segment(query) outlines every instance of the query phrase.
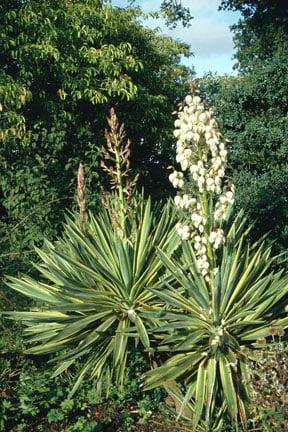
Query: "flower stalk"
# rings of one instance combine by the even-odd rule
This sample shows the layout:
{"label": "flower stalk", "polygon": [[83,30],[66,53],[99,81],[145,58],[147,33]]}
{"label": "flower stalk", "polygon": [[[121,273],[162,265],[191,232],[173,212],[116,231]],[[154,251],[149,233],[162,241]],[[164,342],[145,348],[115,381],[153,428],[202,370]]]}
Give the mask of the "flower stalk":
{"label": "flower stalk", "polygon": [[79,209],[80,216],[81,222],[87,222],[88,218],[88,216],[86,206],[86,197],[85,193],[86,185],[85,178],[84,167],[82,163],[79,164],[79,165],[77,177],[77,201]]}
{"label": "flower stalk", "polygon": [[120,235],[123,236],[126,230],[126,221],[129,208],[129,202],[130,200],[139,176],[138,173],[132,180],[130,177],[130,171],[131,142],[129,138],[125,144],[126,132],[125,134],[124,124],[120,125],[114,109],[111,107],[110,114],[107,120],[110,128],[105,130],[105,136],[107,145],[102,147],[102,153],[105,159],[101,161],[101,166],[104,171],[108,173],[110,180],[111,190],[115,189],[117,192],[117,199],[113,204],[113,210],[111,207],[111,201],[108,205],[113,212],[113,218],[118,225]]}
{"label": "flower stalk", "polygon": [[123,188],[122,180],[121,165],[120,153],[119,148],[119,144],[120,144],[117,139],[117,136],[115,136],[115,156],[116,168],[117,184],[119,200],[120,214],[120,225],[123,232],[125,228],[125,204]]}
{"label": "flower stalk", "polygon": [[178,112],[178,118],[175,122],[175,128],[174,135],[177,139],[176,160],[180,165],[181,171],[174,170],[168,177],[172,184],[179,191],[174,200],[181,213],[183,221],[177,224],[177,231],[182,240],[192,240],[200,274],[209,282],[213,271],[216,265],[216,251],[225,241],[224,232],[222,228],[223,222],[227,219],[230,208],[234,202],[235,187],[227,181],[225,174],[227,163],[227,157],[226,140],[222,137],[212,109],[207,107],[200,97],[188,95],[185,99],[185,107]]}

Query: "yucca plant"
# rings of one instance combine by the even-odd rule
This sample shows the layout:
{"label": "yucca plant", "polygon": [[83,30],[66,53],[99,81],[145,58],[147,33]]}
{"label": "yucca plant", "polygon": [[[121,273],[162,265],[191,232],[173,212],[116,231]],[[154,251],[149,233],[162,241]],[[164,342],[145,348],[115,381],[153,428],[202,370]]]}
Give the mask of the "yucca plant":
{"label": "yucca plant", "polygon": [[213,114],[197,96],[193,98],[188,95],[185,107],[176,122],[177,158],[183,172],[189,169],[188,174],[175,171],[169,177],[174,186],[182,189],[174,200],[184,220],[176,227],[182,239],[182,259],[177,261],[160,251],[162,261],[177,282],[177,287],[165,282],[163,287],[151,291],[166,303],[166,310],[157,315],[163,323],[156,331],[161,339],[159,350],[172,353],[165,363],[146,374],[146,390],[175,381],[179,384],[174,394],[181,403],[179,415],[183,414],[188,406],[192,413],[193,428],[204,422],[207,431],[212,429],[214,409],[228,409],[233,423],[237,426],[238,420],[246,427],[246,411],[250,388],[249,363],[255,349],[259,349],[261,338],[270,336],[271,328],[284,329],[288,327],[288,319],[285,312],[288,290],[288,278],[279,267],[280,256],[272,257],[271,248],[263,239],[253,244],[248,241],[251,227],[247,227],[243,210],[233,219],[234,188],[225,178],[227,152],[225,142],[222,138]]}
{"label": "yucca plant", "polygon": [[[169,256],[177,246],[179,240],[175,230],[175,211],[169,203],[161,208],[152,208],[150,198],[145,202],[141,195],[132,194],[128,187],[123,188],[121,172],[121,155],[126,154],[121,147],[124,136],[124,128],[119,126],[114,110],[109,118],[111,130],[105,133],[110,136],[109,151],[116,157],[115,184],[116,193],[109,196],[97,215],[88,215],[85,206],[85,185],[83,167],[80,166],[78,178],[78,200],[81,218],[67,217],[63,238],[53,245],[47,241],[43,250],[36,249],[41,261],[35,265],[41,275],[41,280],[36,280],[26,276],[19,279],[8,277],[8,285],[16,291],[42,302],[38,309],[27,311],[12,312],[8,314],[11,318],[23,321],[27,325],[25,332],[33,346],[25,352],[32,354],[48,354],[59,353],[51,358],[50,362],[56,362],[58,366],[54,375],[60,374],[80,358],[83,363],[83,367],[73,388],[72,393],[76,390],[84,376],[88,376],[96,381],[99,394],[104,388],[108,390],[111,382],[121,388],[124,384],[130,345],[139,343],[142,350],[149,354],[151,331],[157,324],[157,319],[147,316],[146,312],[159,310],[162,304],[149,288],[160,286],[161,280],[166,278],[164,266],[157,252],[157,248],[164,249]],[[128,190],[130,200],[128,204],[124,194]]]}
{"label": "yucca plant", "polygon": [[221,398],[225,401],[232,418],[236,422],[239,414],[245,425],[245,404],[249,399],[249,390],[250,382],[248,365],[253,356],[253,350],[261,347],[260,342],[261,338],[270,336],[272,328],[280,329],[288,327],[288,319],[285,315],[284,309],[288,291],[288,277],[283,275],[283,271],[273,270],[278,257],[271,257],[271,247],[262,242],[251,246],[247,241],[247,230],[242,233],[237,241],[236,234],[243,221],[241,213],[227,233],[226,242],[223,248],[220,264],[209,287],[203,278],[199,276],[195,254],[192,245],[187,242],[183,243],[183,254],[182,271],[179,273],[179,264],[162,253],[162,260],[178,282],[179,290],[166,284],[166,289],[154,290],[152,292],[170,307],[168,311],[161,314],[161,320],[168,321],[158,329],[162,336],[161,350],[176,353],[157,369],[147,373],[146,390],[175,379],[184,383],[187,392],[183,398],[182,412],[190,399],[195,400],[193,422],[195,427],[204,414],[208,425],[214,408]]}

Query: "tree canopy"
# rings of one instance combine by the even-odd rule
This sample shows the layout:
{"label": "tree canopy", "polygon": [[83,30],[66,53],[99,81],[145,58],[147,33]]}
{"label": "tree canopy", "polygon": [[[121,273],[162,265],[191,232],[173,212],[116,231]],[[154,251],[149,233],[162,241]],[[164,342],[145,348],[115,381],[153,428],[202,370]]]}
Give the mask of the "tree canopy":
{"label": "tree canopy", "polygon": [[231,140],[231,174],[237,186],[236,196],[239,207],[245,207],[252,220],[256,220],[256,228],[254,232],[258,237],[269,231],[272,238],[277,239],[276,244],[278,248],[287,248],[288,240],[288,185],[288,124],[287,120],[288,106],[287,80],[288,72],[288,7],[287,2],[228,0],[222,2],[222,8],[240,11],[242,16],[238,24],[233,27],[239,71],[238,76],[214,77],[209,75],[202,83],[206,96],[211,99],[219,114],[226,136]]}
{"label": "tree canopy", "polygon": [[[121,121],[125,121],[127,134],[132,139],[133,169],[141,172],[140,182],[158,198],[168,186],[166,167],[169,165],[173,140],[173,119],[171,115],[176,101],[183,98],[193,71],[180,64],[181,56],[190,56],[189,46],[159,34],[144,26],[140,8],[116,8],[99,0],[30,0],[24,1],[10,0],[0,4],[0,96],[1,105],[0,136],[1,141],[0,152],[1,174],[0,184],[1,206],[1,228],[5,233],[2,240],[3,252],[29,250],[34,243],[41,243],[44,235],[49,238],[54,237],[61,227],[64,212],[73,206],[76,174],[80,160],[85,165],[88,201],[91,209],[97,206],[99,190],[99,150],[103,142],[107,116],[111,106],[115,107]],[[5,260],[12,266],[14,272],[17,267],[9,255]]]}
{"label": "tree canopy", "polygon": [[240,70],[252,70],[254,64],[258,62],[266,62],[277,53],[285,51],[288,52],[288,3],[284,0],[223,0],[221,4],[221,8],[240,12],[242,16],[238,23],[232,26],[234,33],[234,41],[236,49],[236,57]]}
{"label": "tree canopy", "polygon": [[[61,209],[68,205],[78,164],[82,160],[88,171],[88,190],[97,190],[97,162],[98,150],[101,144],[109,107],[115,106],[121,119],[125,117],[128,133],[134,144],[134,168],[141,166],[146,173],[151,166],[151,183],[159,182],[153,175],[153,164],[157,169],[161,159],[162,145],[169,149],[171,142],[171,114],[176,100],[184,95],[185,85],[190,76],[190,71],[179,63],[181,55],[190,55],[187,46],[160,35],[140,24],[141,11],[136,8],[124,9],[112,7],[98,0],[60,1],[47,0],[43,1],[32,0],[27,2],[11,1],[0,5],[1,47],[0,94],[1,102],[1,163],[3,174],[1,181],[3,213],[16,221],[41,203],[61,199]],[[38,212],[40,237],[48,227],[44,216],[48,211],[51,217],[51,208],[47,207]],[[58,212],[53,212],[57,219],[61,219]],[[38,236],[33,229],[33,239]]]}

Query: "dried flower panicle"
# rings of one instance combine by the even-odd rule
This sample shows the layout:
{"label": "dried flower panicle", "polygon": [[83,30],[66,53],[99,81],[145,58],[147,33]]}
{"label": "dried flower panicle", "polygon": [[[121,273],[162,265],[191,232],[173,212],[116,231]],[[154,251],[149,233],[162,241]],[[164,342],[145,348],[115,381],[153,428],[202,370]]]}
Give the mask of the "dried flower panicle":
{"label": "dried flower panicle", "polygon": [[108,210],[117,234],[122,238],[124,234],[127,235],[126,226],[126,222],[133,220],[134,216],[133,212],[139,204],[139,200],[133,200],[133,193],[140,174],[138,174],[132,178],[130,165],[131,155],[131,142],[128,138],[126,142],[126,133],[124,128],[124,124],[119,124],[114,108],[110,109],[110,115],[107,119],[109,128],[105,130],[106,146],[102,146],[102,154],[104,158],[101,162],[101,166],[104,171],[108,173],[110,180],[111,189],[116,191],[115,195],[102,189],[102,203]]}
{"label": "dried flower panicle", "polygon": [[[103,170],[109,174],[111,187],[113,190],[119,186],[119,181],[122,184],[124,177],[127,181],[123,185],[123,191],[127,199],[131,198],[134,189],[139,177],[138,173],[133,179],[129,178],[131,171],[130,165],[131,155],[131,140],[128,138],[126,145],[124,142],[126,135],[124,124],[120,125],[116,114],[114,108],[111,108],[110,112],[110,116],[106,119],[110,128],[105,130],[105,135],[107,146],[102,146],[101,151],[105,159],[101,161],[101,166]],[[119,178],[119,169],[121,173],[121,178]]]}
{"label": "dried flower panicle", "polygon": [[[178,118],[175,122],[175,128],[174,135],[177,139],[176,154],[176,160],[180,165],[181,171],[173,171],[168,177],[174,188],[181,189],[175,198],[175,204],[186,215],[186,223],[177,223],[177,232],[183,240],[192,240],[197,259],[199,271],[209,281],[209,270],[210,266],[207,252],[208,244],[216,251],[226,240],[220,223],[227,218],[229,209],[234,202],[235,186],[228,184],[225,178],[225,172],[227,164],[227,155],[226,142],[222,137],[212,109],[207,108],[199,96],[193,96],[188,95],[185,99],[185,105],[178,113]],[[213,204],[213,210],[211,214],[211,199]]]}
{"label": "dried flower panicle", "polygon": [[80,216],[82,220],[82,221],[86,222],[88,218],[88,216],[86,206],[86,199],[85,192],[86,186],[84,170],[84,167],[81,162],[79,165],[77,177],[77,201],[79,208]]}

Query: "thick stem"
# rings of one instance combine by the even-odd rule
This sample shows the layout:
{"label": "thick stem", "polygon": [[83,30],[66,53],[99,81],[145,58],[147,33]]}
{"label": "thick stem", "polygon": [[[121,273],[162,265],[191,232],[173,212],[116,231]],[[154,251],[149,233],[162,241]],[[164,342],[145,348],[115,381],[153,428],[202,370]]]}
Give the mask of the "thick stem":
{"label": "thick stem", "polygon": [[213,317],[214,321],[216,319],[215,308],[215,291],[214,282],[212,282],[214,277],[213,272],[213,270],[215,266],[215,253],[213,249],[211,244],[209,242],[209,234],[211,230],[210,224],[211,224],[210,220],[211,216],[210,211],[211,206],[210,205],[210,196],[208,199],[207,195],[210,195],[205,191],[203,191],[201,195],[202,210],[208,222],[208,231],[205,232],[207,241],[207,255],[210,266],[210,272],[209,272],[211,292],[211,300],[213,307],[212,306],[213,313]]}
{"label": "thick stem", "polygon": [[203,191],[201,195],[202,210],[209,223],[208,225],[209,227],[208,233],[206,230],[207,246],[207,253],[210,264],[214,267],[214,256],[213,249],[209,243],[208,239],[210,231],[210,220],[209,220],[211,216],[210,213],[210,209],[209,200],[208,200],[206,191]]}

